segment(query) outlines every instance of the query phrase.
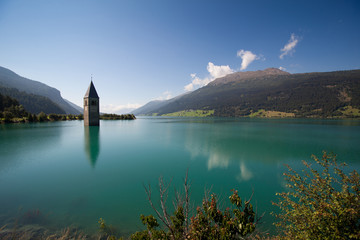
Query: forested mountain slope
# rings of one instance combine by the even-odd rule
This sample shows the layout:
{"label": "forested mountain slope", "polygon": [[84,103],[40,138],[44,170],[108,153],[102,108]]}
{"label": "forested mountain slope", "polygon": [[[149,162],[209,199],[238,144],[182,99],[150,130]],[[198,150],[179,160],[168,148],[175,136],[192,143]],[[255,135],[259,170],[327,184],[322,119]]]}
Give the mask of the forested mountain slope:
{"label": "forested mountain slope", "polygon": [[[60,91],[54,88],[48,86],[40,82],[32,80],[22,77],[10,70],[2,67],[0,67],[0,86],[7,88],[14,88],[20,91],[20,92],[24,92],[45,97],[49,99],[59,106],[66,114],[78,114],[81,112],[69,105],[61,96]],[[19,99],[17,100],[21,103]]]}
{"label": "forested mountain slope", "polygon": [[263,110],[268,111],[289,113],[294,117],[342,117],[348,109],[360,109],[360,70],[340,71],[332,72],[291,74],[277,69],[271,68],[262,71],[246,72],[241,72],[230,74],[222,78],[217,79],[206,86],[173,101],[146,114],[153,114],[162,115],[181,111],[202,110],[214,110],[214,116],[249,116],[255,113]]}
{"label": "forested mountain slope", "polygon": [[38,114],[41,112],[43,112],[47,114],[53,113],[60,114],[65,114],[65,111],[56,104],[46,97],[27,93],[25,92],[21,92],[18,90],[14,88],[5,88],[0,86],[0,94],[16,99],[26,110],[27,111],[33,114]]}

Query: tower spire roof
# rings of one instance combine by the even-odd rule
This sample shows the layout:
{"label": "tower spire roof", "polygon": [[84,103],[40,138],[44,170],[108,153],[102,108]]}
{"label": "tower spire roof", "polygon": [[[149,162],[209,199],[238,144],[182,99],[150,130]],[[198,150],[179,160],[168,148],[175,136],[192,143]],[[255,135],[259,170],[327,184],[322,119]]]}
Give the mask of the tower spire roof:
{"label": "tower spire roof", "polygon": [[99,98],[98,94],[97,93],[93,83],[91,79],[91,82],[84,97],[87,98]]}

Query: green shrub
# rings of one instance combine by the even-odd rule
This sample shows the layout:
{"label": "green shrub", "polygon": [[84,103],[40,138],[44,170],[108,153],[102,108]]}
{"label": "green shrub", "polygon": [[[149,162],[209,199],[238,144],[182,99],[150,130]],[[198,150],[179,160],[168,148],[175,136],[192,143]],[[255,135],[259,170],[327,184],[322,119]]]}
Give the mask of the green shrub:
{"label": "green shrub", "polygon": [[83,114],[79,114],[78,116],[77,114],[77,120],[83,120],[84,119]]}
{"label": "green shrub", "polygon": [[58,114],[56,114],[52,113],[48,115],[48,119],[51,121],[58,121],[62,119],[62,115]]}
{"label": "green shrub", "polygon": [[42,112],[38,114],[37,117],[38,122],[43,122],[48,121],[47,115],[43,112]]}
{"label": "green shrub", "polygon": [[283,239],[360,239],[360,187],[359,174],[355,170],[347,174],[344,170],[346,163],[338,164],[335,155],[324,153],[321,160],[314,156],[315,166],[303,161],[305,169],[301,175],[287,165],[289,172],[284,174],[290,191],[285,193],[278,193],[279,197],[279,202],[273,204],[280,208],[281,212],[275,215],[280,221],[275,224],[282,232]]}
{"label": "green shrub", "polygon": [[12,113],[8,111],[4,111],[3,113],[3,117],[5,122],[10,122],[13,117],[14,117]]}
{"label": "green shrub", "polygon": [[156,218],[152,215],[146,216],[141,215],[142,222],[148,229],[131,235],[131,240],[148,239],[238,239],[242,239],[254,232],[259,218],[257,218],[250,201],[242,201],[236,190],[232,190],[233,194],[229,197],[232,208],[228,208],[223,211],[218,207],[218,200],[213,193],[209,199],[206,194],[201,206],[197,207],[195,215],[189,219],[189,186],[186,175],[184,186],[185,191],[183,198],[176,192],[176,207],[173,215],[169,215],[166,206],[169,185],[164,184],[163,179],[159,179],[160,209],[157,209],[151,199],[151,190],[150,185],[146,190],[150,204],[158,217],[163,224],[163,228],[158,229],[159,225]]}
{"label": "green shrub", "polygon": [[100,218],[98,222],[99,224],[99,230],[101,235],[99,239],[114,240],[118,240],[116,239],[122,240],[122,238],[117,238],[116,235],[118,235],[117,231],[113,226],[109,225],[108,226],[103,218]]}
{"label": "green shrub", "polygon": [[189,235],[191,239],[240,239],[254,232],[256,224],[255,217],[255,213],[252,206],[249,201],[242,201],[236,190],[232,190],[234,192],[229,198],[234,207],[232,211],[228,208],[222,212],[218,207],[217,203],[217,199],[215,195],[211,195],[210,201],[204,200],[203,203],[202,208],[198,207],[197,212],[195,217],[191,218],[190,231]]}

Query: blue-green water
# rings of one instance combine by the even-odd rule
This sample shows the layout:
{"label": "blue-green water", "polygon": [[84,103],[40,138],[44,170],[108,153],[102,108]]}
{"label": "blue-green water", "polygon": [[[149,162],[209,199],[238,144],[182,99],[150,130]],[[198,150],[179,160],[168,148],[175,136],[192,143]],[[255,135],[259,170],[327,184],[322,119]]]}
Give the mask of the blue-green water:
{"label": "blue-green water", "polygon": [[[143,184],[150,183],[156,197],[157,181],[160,176],[171,182],[173,186],[179,189],[188,168],[191,184],[191,198],[194,205],[200,204],[205,188],[210,188],[222,200],[220,205],[225,205],[231,189],[238,189],[241,197],[249,198],[254,190],[253,203],[260,214],[265,213],[263,220],[263,229],[271,229],[273,220],[269,213],[275,210],[271,203],[276,200],[275,192],[285,191],[282,174],[286,169],[283,164],[289,164],[296,169],[301,168],[301,160],[308,160],[312,154],[321,155],[322,150],[337,152],[339,160],[347,162],[354,169],[360,170],[360,122],[341,120],[309,120],[217,119],[163,118],[141,118],[134,121],[101,121],[101,127],[84,128],[82,121],[29,124],[0,125],[0,225],[13,221],[29,223],[37,221],[54,228],[62,228],[72,225],[86,231],[97,230],[97,220],[101,217],[116,227],[124,234],[142,229],[139,214],[154,214],[148,203]],[[41,217],[28,217],[39,209]]]}

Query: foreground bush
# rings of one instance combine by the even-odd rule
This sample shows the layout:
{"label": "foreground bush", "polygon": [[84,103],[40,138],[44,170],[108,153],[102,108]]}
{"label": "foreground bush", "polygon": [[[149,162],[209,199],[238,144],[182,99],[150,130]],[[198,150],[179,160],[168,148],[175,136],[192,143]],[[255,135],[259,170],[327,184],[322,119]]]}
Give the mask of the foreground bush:
{"label": "foreground bush", "polygon": [[149,202],[155,211],[158,218],[163,224],[164,227],[159,229],[160,225],[155,217],[151,215],[147,216],[141,215],[142,222],[147,228],[146,230],[134,233],[131,237],[132,240],[145,239],[225,239],[240,239],[254,232],[259,219],[257,218],[250,201],[242,201],[236,190],[232,190],[232,194],[229,198],[232,208],[228,208],[223,211],[218,207],[218,198],[213,193],[210,197],[206,194],[201,206],[197,207],[195,215],[189,219],[189,195],[188,193],[189,187],[186,176],[184,184],[185,192],[181,200],[180,194],[176,193],[176,208],[173,215],[169,215],[166,207],[167,193],[168,185],[164,184],[161,177],[159,182],[160,202],[160,208],[157,209],[151,199],[151,190],[150,185],[146,190]]}
{"label": "foreground bush", "polygon": [[291,192],[283,193],[279,193],[279,203],[273,203],[280,208],[281,213],[276,215],[280,221],[276,225],[282,232],[283,238],[288,239],[360,239],[360,187],[359,174],[355,170],[347,174],[344,171],[345,163],[338,164],[335,155],[324,153],[321,159],[313,156],[315,162],[314,166],[304,161],[305,169],[301,175],[287,165],[289,172],[284,174]]}

